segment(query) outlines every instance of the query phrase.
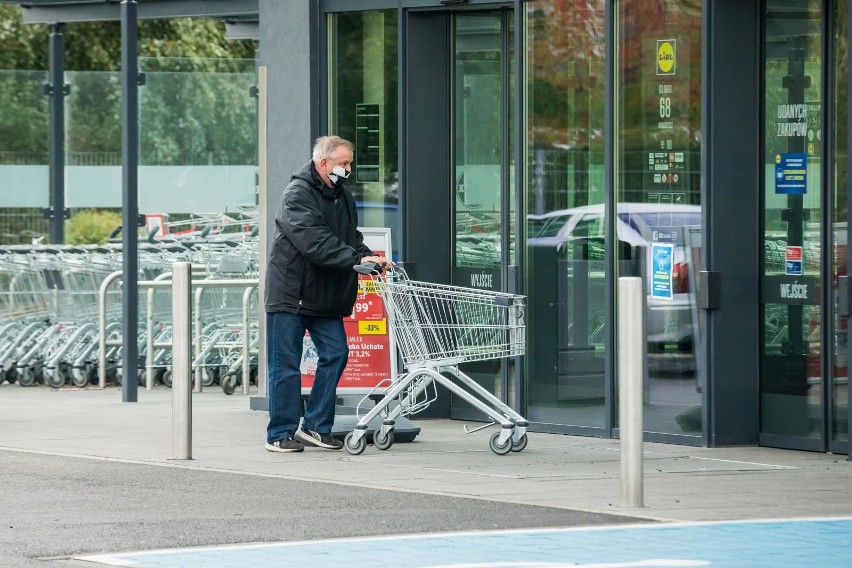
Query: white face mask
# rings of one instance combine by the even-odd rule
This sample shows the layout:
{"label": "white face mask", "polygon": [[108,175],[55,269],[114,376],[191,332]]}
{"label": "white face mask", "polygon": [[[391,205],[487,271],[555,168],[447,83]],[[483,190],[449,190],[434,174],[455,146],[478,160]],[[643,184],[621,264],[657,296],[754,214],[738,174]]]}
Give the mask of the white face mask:
{"label": "white face mask", "polygon": [[351,173],[341,166],[336,165],[328,176],[333,185],[337,185],[339,178],[347,179]]}

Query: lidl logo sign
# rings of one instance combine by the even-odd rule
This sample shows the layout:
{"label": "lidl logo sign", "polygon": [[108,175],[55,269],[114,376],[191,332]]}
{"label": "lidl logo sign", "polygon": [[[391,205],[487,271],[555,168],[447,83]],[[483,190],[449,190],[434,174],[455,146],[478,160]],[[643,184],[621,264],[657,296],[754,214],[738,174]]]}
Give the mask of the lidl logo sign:
{"label": "lidl logo sign", "polygon": [[657,75],[675,75],[676,71],[676,40],[672,39],[666,40],[657,40]]}

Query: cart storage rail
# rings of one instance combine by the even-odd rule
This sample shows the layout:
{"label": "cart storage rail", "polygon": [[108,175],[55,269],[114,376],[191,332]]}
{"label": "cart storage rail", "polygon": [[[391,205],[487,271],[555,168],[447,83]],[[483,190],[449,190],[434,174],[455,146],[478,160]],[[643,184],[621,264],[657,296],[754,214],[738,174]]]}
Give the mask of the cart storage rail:
{"label": "cart storage rail", "polygon": [[392,265],[384,275],[377,271],[374,265],[357,265],[354,270],[371,276],[371,284],[382,298],[387,309],[392,345],[396,346],[405,370],[390,381],[381,400],[356,423],[354,430],[345,437],[344,445],[349,454],[361,454],[367,446],[367,428],[371,420],[381,413],[383,417],[382,426],[373,433],[373,444],[382,451],[393,446],[394,419],[421,411],[434,399],[429,393],[434,391],[436,384],[441,384],[476,408],[502,428],[490,438],[489,446],[495,454],[504,455],[511,451],[522,451],[526,446],[528,421],[459,369],[460,363],[523,356],[525,349],[525,296],[410,280],[403,269]]}

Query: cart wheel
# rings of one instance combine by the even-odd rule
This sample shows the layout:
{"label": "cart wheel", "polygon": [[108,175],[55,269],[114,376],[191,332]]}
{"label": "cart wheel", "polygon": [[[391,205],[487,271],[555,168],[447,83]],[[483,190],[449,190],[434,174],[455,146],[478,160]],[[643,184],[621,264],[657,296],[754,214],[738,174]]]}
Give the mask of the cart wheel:
{"label": "cart wheel", "polygon": [[381,436],[382,429],[378,428],[374,433],[373,438],[373,443],[376,448],[380,450],[387,450],[393,445],[394,441],[394,433],[393,428],[389,430],[386,436]]}
{"label": "cart wheel", "polygon": [[227,395],[231,395],[235,392],[236,384],[236,378],[233,374],[220,378],[220,385],[223,391]]}
{"label": "cart wheel", "polygon": [[45,384],[53,388],[59,388],[65,385],[66,379],[65,375],[60,368],[50,369],[46,367],[42,369],[42,377]]}
{"label": "cart wheel", "polygon": [[203,368],[201,375],[202,379],[201,380],[202,386],[206,388],[211,387],[215,384],[216,378],[211,369]]}
{"label": "cart wheel", "polygon": [[519,452],[523,451],[526,447],[528,442],[528,438],[526,432],[518,441],[517,443],[512,442],[511,447],[511,451],[515,452]]}
{"label": "cart wheel", "polygon": [[362,436],[357,443],[352,441],[353,436],[353,432],[349,432],[344,439],[344,446],[347,451],[352,455],[358,455],[362,453],[365,449],[367,445],[367,441],[366,436]]}
{"label": "cart wheel", "polygon": [[87,382],[90,384],[98,384],[99,382],[98,365],[91,363],[87,363],[85,368],[84,373],[87,378]]}
{"label": "cart wheel", "polygon": [[20,370],[18,374],[18,381],[21,386],[25,387],[29,387],[33,385],[35,381],[35,375],[30,367],[25,367]]}
{"label": "cart wheel", "polygon": [[164,372],[161,377],[161,383],[168,388],[172,388],[172,371],[169,369]]}
{"label": "cart wheel", "polygon": [[71,371],[71,381],[73,385],[80,388],[85,387],[89,383],[89,379],[85,370],[81,368],[73,368]]}
{"label": "cart wheel", "polygon": [[6,372],[5,377],[6,381],[12,384],[16,382],[18,378],[18,373],[17,368],[11,366]]}
{"label": "cart wheel", "polygon": [[499,455],[503,455],[508,454],[512,447],[511,438],[507,439],[501,447],[498,443],[500,432],[495,432],[491,437],[489,443],[489,447],[495,454]]}

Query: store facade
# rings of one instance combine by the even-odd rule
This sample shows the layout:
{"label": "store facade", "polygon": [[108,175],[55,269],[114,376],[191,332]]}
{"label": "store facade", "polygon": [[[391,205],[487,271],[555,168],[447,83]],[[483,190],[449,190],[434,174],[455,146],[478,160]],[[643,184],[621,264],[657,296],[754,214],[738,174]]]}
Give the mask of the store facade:
{"label": "store facade", "polygon": [[[529,345],[523,360],[471,364],[465,371],[527,416],[532,430],[617,438],[616,289],[619,276],[641,276],[646,284],[646,341],[645,440],[694,445],[751,444],[848,454],[846,244],[848,240],[846,174],[848,10],[846,0],[697,0],[361,1],[277,2],[260,0],[260,64],[266,90],[266,202],[276,203],[290,173],[306,158],[313,138],[330,131],[356,143],[354,189],[363,226],[392,227],[394,254],[418,279],[526,294]],[[432,414],[468,420],[479,417],[447,393],[429,409]]]}

